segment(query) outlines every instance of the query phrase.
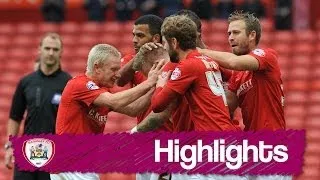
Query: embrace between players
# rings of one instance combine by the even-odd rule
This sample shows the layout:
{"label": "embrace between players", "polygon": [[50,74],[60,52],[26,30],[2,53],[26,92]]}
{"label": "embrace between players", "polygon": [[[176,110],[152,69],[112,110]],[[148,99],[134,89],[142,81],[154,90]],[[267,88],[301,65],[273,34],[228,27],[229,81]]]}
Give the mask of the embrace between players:
{"label": "embrace between players", "polygon": [[[133,30],[133,42],[136,54],[126,55],[120,60],[121,56],[117,49],[107,44],[99,44],[93,47],[88,56],[86,73],[76,77],[69,81],[63,92],[57,116],[56,129],[57,134],[69,133],[73,134],[96,133],[103,133],[108,112],[114,111],[129,115],[137,118],[137,125],[130,132],[163,131],[177,132],[188,131],[237,131],[242,129],[232,121],[233,112],[237,107],[241,108],[245,131],[255,131],[264,129],[271,130],[285,129],[285,123],[283,107],[284,99],[280,69],[278,64],[276,51],[269,48],[258,48],[259,41],[261,36],[261,27],[258,19],[251,14],[239,12],[235,12],[229,16],[228,39],[233,53],[208,50],[202,41],[201,34],[201,21],[194,13],[187,10],[183,10],[167,18],[162,22],[162,18],[152,15],[145,15],[136,20]],[[249,177],[221,176],[204,176],[200,179],[241,179]],[[130,88],[119,92],[115,92],[118,88],[113,88],[115,84],[122,86],[129,84]],[[187,179],[191,176],[177,175],[171,179]],[[154,175],[140,175],[139,179],[149,179]],[[277,179],[291,178],[292,177],[281,176]],[[96,175],[89,172],[88,177],[93,177]],[[269,177],[250,177],[263,179]],[[85,180],[87,174],[81,174]]]}

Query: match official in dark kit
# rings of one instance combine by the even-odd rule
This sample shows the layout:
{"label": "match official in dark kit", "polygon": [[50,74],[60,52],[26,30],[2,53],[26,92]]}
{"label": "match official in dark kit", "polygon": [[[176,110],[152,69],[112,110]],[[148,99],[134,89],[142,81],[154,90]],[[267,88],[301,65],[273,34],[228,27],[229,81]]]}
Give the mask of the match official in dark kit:
{"label": "match official in dark kit", "polygon": [[[61,70],[60,61],[62,50],[62,41],[59,35],[55,33],[47,33],[41,40],[39,48],[40,65],[38,70],[22,78],[17,86],[16,90],[13,97],[8,124],[7,134],[9,139],[10,135],[17,135],[26,109],[27,111],[23,134],[33,134],[33,135],[45,133],[46,134],[51,133],[55,133],[55,123],[58,107],[62,92],[67,82],[71,77],[69,74]],[[32,172],[20,171],[16,168],[14,168],[14,180],[46,180],[50,179],[49,173],[36,171]],[[8,140],[5,146],[5,166],[10,169],[13,168],[13,152],[11,143]]]}

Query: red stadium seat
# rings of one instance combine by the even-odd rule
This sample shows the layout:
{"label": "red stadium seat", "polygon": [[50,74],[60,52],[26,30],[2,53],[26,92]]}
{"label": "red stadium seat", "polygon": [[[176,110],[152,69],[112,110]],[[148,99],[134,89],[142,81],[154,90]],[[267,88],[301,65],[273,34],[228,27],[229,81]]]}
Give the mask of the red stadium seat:
{"label": "red stadium seat", "polygon": [[272,20],[270,19],[262,19],[261,18],[260,23],[262,27],[262,31],[265,32],[269,32],[274,30],[274,25],[272,24],[274,24]]}
{"label": "red stadium seat", "polygon": [[272,43],[273,37],[273,33],[267,32],[263,32],[261,36],[259,44],[261,45],[259,46],[263,45],[267,47],[271,47],[270,46]]}
{"label": "red stadium seat", "polygon": [[59,25],[54,23],[50,23],[42,22],[44,23],[40,23],[38,26],[38,30],[41,34],[42,35],[46,34],[44,33],[53,32],[57,32],[55,33],[59,32]]}
{"label": "red stadium seat", "polygon": [[[285,100],[286,104],[292,103],[299,104],[304,103],[308,101],[308,96],[306,92],[302,91],[291,91],[287,93],[286,92]],[[298,110],[301,110],[301,107],[299,106],[295,108]],[[294,107],[289,107],[292,108]]]}
{"label": "red stadium seat", "polygon": [[82,37],[78,39],[77,43],[81,46],[86,46],[90,47],[90,49],[95,45],[100,43],[104,43],[101,41],[103,41],[100,37],[100,40],[98,37],[91,35],[90,36],[82,35]]}
{"label": "red stadium seat", "polygon": [[34,34],[38,33],[38,31],[37,24],[33,23],[17,23],[16,26],[17,33],[22,34]]}
{"label": "red stadium seat", "polygon": [[319,103],[320,106],[320,91],[312,91],[310,92],[309,93],[309,100],[312,104],[312,102],[317,103]]}
{"label": "red stadium seat", "polygon": [[303,54],[299,54],[292,56],[291,60],[289,64],[291,65],[289,66],[296,67],[302,67],[308,69],[311,64],[313,60],[312,61],[312,56]]}
{"label": "red stadium seat", "polygon": [[205,34],[211,33],[212,32],[211,25],[210,21],[206,21],[204,20],[202,21],[201,22],[201,27],[203,36]]}
{"label": "red stadium seat", "polygon": [[116,36],[112,35],[114,34],[109,34],[107,33],[105,34],[100,37],[102,41],[108,44],[115,46],[117,48],[119,44],[121,44],[120,40],[119,42],[120,37]]}
{"label": "red stadium seat", "polygon": [[316,40],[315,36],[316,38],[316,32],[311,30],[303,30],[301,31],[296,31],[294,34],[295,40],[300,41],[297,43],[304,42],[312,43]]}
{"label": "red stadium seat", "polygon": [[110,34],[115,35],[113,34],[118,34],[122,31],[124,31],[124,27],[118,22],[107,22],[103,24],[102,28],[103,28],[102,30],[103,34]]}
{"label": "red stadium seat", "polygon": [[279,53],[278,62],[279,63],[281,70],[282,70],[288,67],[291,63],[291,56],[280,54]]}
{"label": "red stadium seat", "polygon": [[13,24],[9,23],[0,23],[0,36],[1,34],[3,35],[7,35],[5,36],[10,35],[14,33],[15,33],[15,26]]}
{"label": "red stadium seat", "polygon": [[11,47],[14,48],[24,48],[33,49],[37,49],[37,48],[39,44],[38,44],[39,42],[35,40],[30,40],[30,35],[16,35],[18,36],[14,36],[11,41],[12,45]]}
{"label": "red stadium seat", "polygon": [[320,105],[319,101],[316,103],[312,104],[308,106],[307,112],[309,117],[319,117],[320,115],[320,110],[319,112]]}
{"label": "red stadium seat", "polygon": [[10,45],[11,41],[10,37],[9,37],[5,35],[0,35],[0,49],[2,49],[3,51],[3,49],[8,47]]}
{"label": "red stadium seat", "polygon": [[212,21],[211,20],[211,25],[212,33],[216,33],[220,32],[223,33],[227,33],[228,27],[228,22],[226,20],[222,20],[216,19]]}
{"label": "red stadium seat", "polygon": [[294,90],[299,91],[299,90],[301,91],[305,91],[309,90],[309,82],[308,82],[304,80],[289,80],[284,83],[284,87],[285,91],[290,91]]}
{"label": "red stadium seat", "polygon": [[272,45],[272,48],[278,52],[279,54],[288,56],[292,55],[292,46],[290,44],[286,43],[283,43],[279,42],[281,43],[276,43]]}
{"label": "red stadium seat", "polygon": [[96,22],[85,22],[79,25],[82,27],[80,29],[83,34],[96,36],[103,32],[103,24]]}
{"label": "red stadium seat", "polygon": [[61,24],[59,29],[61,33],[66,34],[79,34],[80,32],[80,25],[78,23],[74,22],[66,22]]}
{"label": "red stadium seat", "polygon": [[304,117],[300,116],[296,116],[286,115],[286,129],[300,129],[304,128]]}
{"label": "red stadium seat", "polygon": [[79,36],[74,35],[70,34],[61,34],[61,36],[63,43],[64,47],[67,46],[72,46],[73,48],[77,45],[79,40]]}
{"label": "red stadium seat", "polygon": [[293,37],[293,33],[290,31],[277,31],[273,33],[274,39],[275,42],[273,43],[286,43],[290,44],[292,41]]}
{"label": "red stadium seat", "polygon": [[209,35],[205,37],[209,40],[207,41],[210,41],[210,44],[223,45],[228,45],[228,37],[226,33],[212,33]]}
{"label": "red stadium seat", "polygon": [[301,80],[305,80],[310,78],[311,76],[309,69],[308,69],[304,67],[292,67],[289,71],[289,73],[287,77],[287,79]]}
{"label": "red stadium seat", "polygon": [[311,44],[307,42],[302,42],[304,43],[298,43],[293,46],[294,48],[293,50],[294,54],[301,54],[308,55],[312,55],[312,52],[313,54],[315,48],[314,45]]}
{"label": "red stadium seat", "polygon": [[[310,117],[308,117],[306,122],[306,126],[309,127],[313,127],[315,129],[320,129],[320,119],[318,117],[312,116]],[[310,136],[314,136],[317,135],[317,139],[318,137],[320,141],[320,131],[316,131],[318,132],[312,132],[314,133]]]}

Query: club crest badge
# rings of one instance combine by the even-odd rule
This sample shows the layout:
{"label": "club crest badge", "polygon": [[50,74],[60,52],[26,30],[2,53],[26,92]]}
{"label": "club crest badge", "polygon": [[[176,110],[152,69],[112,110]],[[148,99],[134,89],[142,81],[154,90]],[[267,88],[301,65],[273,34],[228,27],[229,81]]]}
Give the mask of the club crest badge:
{"label": "club crest badge", "polygon": [[28,162],[34,166],[39,168],[44,166],[50,162],[54,156],[55,152],[55,146],[53,141],[48,139],[40,138],[33,138],[35,139],[31,139],[24,142],[23,149],[23,153],[25,158]]}
{"label": "club crest badge", "polygon": [[181,75],[181,70],[179,68],[175,68],[175,69],[172,73],[170,78],[172,79],[170,80],[175,80],[179,78]]}

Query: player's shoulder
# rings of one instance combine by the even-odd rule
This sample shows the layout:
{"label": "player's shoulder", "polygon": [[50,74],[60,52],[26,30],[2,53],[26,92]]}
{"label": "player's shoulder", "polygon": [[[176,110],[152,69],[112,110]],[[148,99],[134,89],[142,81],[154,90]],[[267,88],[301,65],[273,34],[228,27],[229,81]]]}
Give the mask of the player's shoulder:
{"label": "player's shoulder", "polygon": [[36,78],[39,74],[39,72],[38,71],[34,71],[34,72],[28,74],[24,76],[19,80],[22,82],[27,82],[25,81],[35,80]]}
{"label": "player's shoulder", "polygon": [[130,53],[125,55],[121,58],[121,63],[124,64],[128,63],[130,60],[134,58],[135,54],[134,53]]}
{"label": "player's shoulder", "polygon": [[164,65],[163,70],[164,71],[168,71],[173,70],[177,67],[178,63],[168,62]]}
{"label": "player's shoulder", "polygon": [[251,53],[257,56],[262,57],[271,56],[269,55],[273,56],[278,57],[278,55],[277,51],[271,48],[265,47],[261,48],[256,48],[251,51]]}
{"label": "player's shoulder", "polygon": [[69,73],[65,71],[62,71],[61,70],[60,75],[63,79],[67,79],[68,80],[72,78],[72,77]]}
{"label": "player's shoulder", "polygon": [[86,89],[91,90],[95,90],[100,88],[97,84],[85,75],[83,74],[84,75],[79,75],[74,77],[70,80],[68,81],[67,86],[67,87],[72,89],[75,90],[81,90],[79,91]]}

